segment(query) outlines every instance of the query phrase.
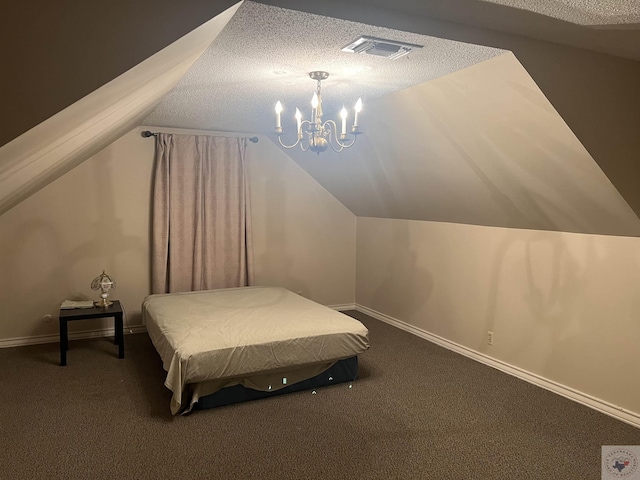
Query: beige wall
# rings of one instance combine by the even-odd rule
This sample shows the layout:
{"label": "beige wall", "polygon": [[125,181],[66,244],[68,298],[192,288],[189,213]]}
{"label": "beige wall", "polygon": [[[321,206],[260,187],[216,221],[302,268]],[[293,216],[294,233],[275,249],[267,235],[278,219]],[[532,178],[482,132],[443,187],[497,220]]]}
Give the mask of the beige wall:
{"label": "beige wall", "polygon": [[282,286],[325,305],[353,305],[355,298],[356,217],[269,140],[262,138],[259,148],[253,148],[249,157],[252,195],[253,241],[256,280],[257,284]]}
{"label": "beige wall", "polygon": [[[153,142],[143,142],[132,133],[125,136],[4,214],[0,218],[0,335],[0,340],[58,333],[57,320],[47,324],[41,320],[44,314],[57,315],[57,308],[63,299],[81,295],[97,299],[96,293],[89,288],[91,280],[104,269],[116,279],[117,287],[113,296],[121,300],[127,311],[127,324],[138,323],[136,314],[142,298],[149,289],[149,221],[150,163],[153,153]],[[73,322],[69,330],[95,328],[97,323]]]}
{"label": "beige wall", "polygon": [[[140,324],[139,311],[142,300],[149,292],[149,220],[150,184],[154,145],[153,140],[142,138],[136,129],[4,214],[0,218],[0,340],[57,334],[58,328],[55,318],[60,301],[75,296],[97,297],[89,287],[90,281],[104,269],[116,279],[117,288],[112,295],[122,301],[127,311],[127,326]],[[249,153],[254,226],[254,252],[257,282],[264,285],[282,285],[324,304],[353,303],[355,283],[355,217],[264,137],[257,145],[249,144]],[[96,322],[74,322],[69,329],[84,330],[100,327]],[[44,314],[55,315],[52,323],[43,323]]]}
{"label": "beige wall", "polygon": [[[357,274],[356,303],[471,349],[615,405],[640,413],[640,394],[634,374],[640,361],[638,312],[640,307],[640,239],[634,238],[524,230],[430,222],[359,217],[357,232]],[[494,331],[494,346],[486,345],[486,331]]]}

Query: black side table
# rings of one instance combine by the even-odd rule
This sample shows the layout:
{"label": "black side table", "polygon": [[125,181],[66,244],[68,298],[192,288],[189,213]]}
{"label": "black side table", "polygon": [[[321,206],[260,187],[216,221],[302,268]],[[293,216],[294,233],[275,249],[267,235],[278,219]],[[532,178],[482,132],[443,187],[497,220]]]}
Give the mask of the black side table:
{"label": "black side table", "polygon": [[118,358],[124,358],[123,312],[121,304],[118,300],[114,300],[112,305],[108,307],[96,307],[85,309],[61,309],[59,314],[60,332],[60,366],[66,366],[66,353],[68,349],[68,321],[81,320],[97,318],[114,317],[114,344],[119,345],[119,353]]}

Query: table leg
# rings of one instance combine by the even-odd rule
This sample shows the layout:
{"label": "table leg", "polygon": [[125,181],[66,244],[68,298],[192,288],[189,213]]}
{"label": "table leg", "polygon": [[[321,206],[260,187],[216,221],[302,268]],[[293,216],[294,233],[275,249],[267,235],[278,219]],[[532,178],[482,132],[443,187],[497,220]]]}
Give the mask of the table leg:
{"label": "table leg", "polygon": [[119,314],[114,317],[115,325],[115,337],[117,342],[119,346],[119,358],[124,358],[124,343],[123,320],[123,315]]}
{"label": "table leg", "polygon": [[66,366],[67,362],[66,361],[66,353],[68,349],[68,337],[67,320],[62,318],[59,319],[60,329],[60,366]]}

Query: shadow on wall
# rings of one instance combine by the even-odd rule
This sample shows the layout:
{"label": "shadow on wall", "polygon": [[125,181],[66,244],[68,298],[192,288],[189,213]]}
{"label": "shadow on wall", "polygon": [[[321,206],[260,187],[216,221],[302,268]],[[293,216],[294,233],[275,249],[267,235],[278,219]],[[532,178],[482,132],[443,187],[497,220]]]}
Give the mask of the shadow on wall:
{"label": "shadow on wall", "polygon": [[558,295],[562,300],[559,314],[548,307],[537,315],[543,325],[560,324],[563,328],[551,330],[549,354],[542,371],[558,374],[558,364],[564,364],[566,372],[587,371],[583,376],[598,378],[601,391],[596,394],[605,398],[617,390],[624,391],[624,395],[635,396],[634,406],[640,401],[640,392],[634,388],[629,388],[627,372],[636,368],[638,360],[637,335],[637,313],[640,309],[640,291],[637,280],[640,267],[637,254],[634,259],[625,248],[598,248],[597,238],[588,237],[586,243],[581,267],[571,260],[565,261],[566,252],[562,251],[562,259],[558,285]]}
{"label": "shadow on wall", "polygon": [[[252,234],[255,238],[261,236],[255,226],[264,225],[263,250],[254,258],[255,280],[257,285],[283,287],[295,292],[303,292],[304,296],[311,298],[310,287],[300,278],[296,278],[293,267],[295,263],[291,248],[289,231],[291,227],[287,221],[287,214],[290,204],[287,193],[285,165],[281,162],[271,161],[268,170],[268,176],[261,178],[258,184],[253,183],[252,188],[257,188],[257,195],[252,194],[252,199],[256,203],[256,198],[265,205],[264,212],[265,217],[256,221],[256,208],[252,204]],[[260,160],[259,146],[249,146],[251,148],[250,165],[255,164]],[[254,240],[254,252],[259,243]]]}
{"label": "shadow on wall", "polygon": [[[385,169],[385,164],[381,159],[387,156],[391,158],[403,158],[402,152],[385,152],[384,148],[389,144],[382,145],[378,144],[367,139],[368,152],[363,150],[363,155],[356,158],[363,158],[364,165],[361,169],[361,175],[368,178],[370,187],[371,194],[366,198],[376,200],[376,209],[381,212],[381,217],[386,218],[402,218],[402,212],[394,189],[390,181],[388,173]],[[362,213],[367,213],[366,210]]]}
{"label": "shadow on wall", "polygon": [[[504,300],[512,295],[521,296],[513,301],[525,305],[528,311],[525,316],[534,320],[513,319],[517,326],[519,341],[512,342],[507,350],[509,356],[526,355],[533,347],[540,354],[540,343],[548,345],[549,352],[557,347],[553,344],[565,336],[565,332],[575,314],[575,306],[578,296],[580,274],[578,265],[559,235],[550,235],[545,232],[537,232],[529,239],[523,240],[523,236],[517,232],[508,231],[496,249],[489,280],[487,311],[485,317],[485,331],[494,331],[504,328],[509,329],[515,326],[497,324],[503,317],[506,321],[515,312],[502,312],[500,305],[509,304]],[[513,279],[526,278],[524,290],[510,290]],[[487,351],[483,341],[479,350]],[[516,271],[506,271],[506,266],[511,266]],[[518,259],[513,261],[514,254]]]}
{"label": "shadow on wall", "polygon": [[[580,390],[595,377],[603,390],[593,394],[604,398],[616,388],[615,375],[611,375],[612,366],[623,369],[637,361],[637,346],[633,344],[632,333],[640,306],[639,288],[629,282],[640,270],[640,265],[628,249],[618,248],[629,244],[630,239],[605,239],[602,243],[594,236],[569,237],[545,232],[533,232],[529,235],[508,231],[496,249],[488,285],[488,299],[484,325],[486,331],[504,332],[510,343],[500,347],[506,360],[550,379]],[[488,352],[483,340],[478,350]]]}
{"label": "shadow on wall", "polygon": [[[485,146],[484,151],[493,151],[494,158],[489,162],[479,163],[455,137],[448,124],[435,117],[433,120],[435,127],[484,186],[504,215],[504,227],[576,232],[591,232],[606,225],[613,231],[621,229],[621,219],[616,224],[616,217],[590,195],[590,191],[578,182],[568,167],[561,169],[563,155],[571,156],[571,151],[561,150],[567,147],[559,143],[553,144],[555,150],[545,150],[538,146],[541,156],[540,163],[521,161],[494,147],[490,137],[480,135],[479,138]],[[510,137],[517,139],[521,145],[536,145],[531,135],[514,128],[506,131]],[[523,179],[534,185],[553,186],[550,193],[547,188],[524,188]],[[549,176],[549,170],[541,167],[550,159],[554,160],[553,175]],[[551,140],[541,137],[542,145],[547,145]],[[527,132],[535,131],[535,124],[532,124]],[[575,215],[581,212],[588,212],[588,215]],[[624,233],[634,232],[629,230]]]}
{"label": "shadow on wall", "polygon": [[384,301],[392,303],[396,299],[402,304],[394,305],[393,312],[402,312],[402,314],[392,314],[398,318],[411,318],[415,312],[419,312],[428,301],[432,295],[434,287],[434,283],[431,273],[417,265],[418,255],[412,247],[408,221],[395,222],[393,233],[393,239],[390,243],[393,247],[394,254],[387,265],[385,279],[375,291],[372,308],[376,310],[383,311],[376,299],[387,299]]}
{"label": "shadow on wall", "polygon": [[11,236],[6,236],[3,242],[2,253],[4,267],[1,277],[3,295],[8,295],[3,307],[2,322],[32,320],[35,326],[32,331],[33,335],[52,333],[58,329],[54,324],[48,328],[39,321],[44,313],[54,312],[71,288],[68,272],[70,267],[65,260],[64,250],[59,234],[50,222],[35,217],[24,222],[11,232]]}
{"label": "shadow on wall", "polygon": [[[92,279],[104,269],[115,277],[120,286],[125,286],[127,281],[117,257],[124,252],[135,251],[137,255],[146,255],[146,248],[140,238],[124,234],[123,220],[118,218],[111,169],[106,152],[90,164],[93,181],[89,182],[76,177],[73,184],[68,177],[60,179],[73,187],[73,191],[57,196],[54,204],[49,197],[39,197],[42,204],[27,212],[27,219],[18,223],[9,236],[3,239],[2,255],[6,269],[3,273],[5,294],[9,292],[6,311],[30,331],[20,332],[20,336],[52,334],[57,331],[57,323],[44,324],[41,319],[44,313],[55,313],[63,299],[87,299]],[[131,318],[127,318],[127,324],[131,324]]]}
{"label": "shadow on wall", "polygon": [[[112,156],[112,151],[108,148],[96,156],[96,160],[93,164],[94,187],[93,192],[98,212],[98,221],[92,224],[94,232],[91,236],[92,240],[79,247],[84,254],[90,258],[91,254],[103,262],[101,268],[113,273],[116,280],[122,287],[126,286],[128,266],[118,259],[118,256],[126,252],[136,252],[136,256],[143,257],[149,253],[148,244],[143,243],[140,237],[125,234],[122,218],[118,218],[118,209],[116,203],[116,192],[114,186],[114,177],[115,167],[110,161]],[[125,323],[129,325],[142,323],[139,319],[132,319],[128,313]],[[139,285],[129,285],[130,289]],[[121,280],[117,281],[119,273]],[[147,289],[146,294],[152,293]],[[96,276],[101,272],[97,271]],[[146,208],[150,210],[150,205]]]}

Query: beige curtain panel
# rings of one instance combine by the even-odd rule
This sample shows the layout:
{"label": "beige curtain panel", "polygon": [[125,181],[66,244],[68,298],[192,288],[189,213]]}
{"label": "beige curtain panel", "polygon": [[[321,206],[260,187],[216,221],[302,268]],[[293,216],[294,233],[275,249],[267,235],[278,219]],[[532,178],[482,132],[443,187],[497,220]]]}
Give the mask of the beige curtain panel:
{"label": "beige curtain panel", "polygon": [[198,135],[158,134],[156,138],[156,152],[153,183],[152,230],[152,293],[168,293],[245,286],[253,284],[253,274],[251,248],[250,207],[246,161],[246,139]]}

